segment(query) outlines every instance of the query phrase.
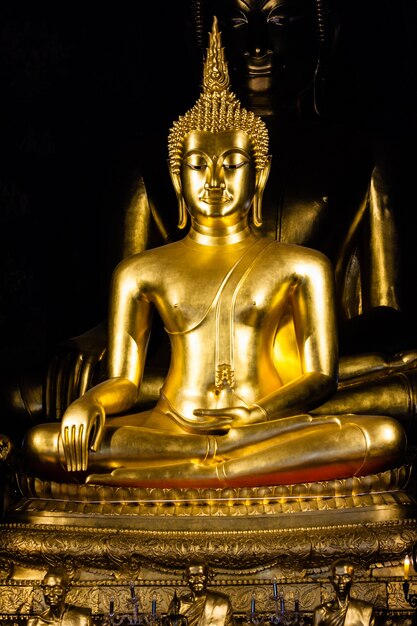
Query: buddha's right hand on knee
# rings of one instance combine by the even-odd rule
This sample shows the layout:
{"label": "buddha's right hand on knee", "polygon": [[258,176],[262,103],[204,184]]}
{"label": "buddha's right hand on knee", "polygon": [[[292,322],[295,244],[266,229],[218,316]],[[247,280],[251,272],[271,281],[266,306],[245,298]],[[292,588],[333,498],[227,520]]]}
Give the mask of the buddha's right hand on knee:
{"label": "buddha's right hand on knee", "polygon": [[97,450],[102,437],[105,418],[105,411],[101,403],[93,398],[84,396],[71,404],[65,412],[61,424],[60,438],[63,447],[68,471],[86,471],[88,464],[88,455],[89,449]]}

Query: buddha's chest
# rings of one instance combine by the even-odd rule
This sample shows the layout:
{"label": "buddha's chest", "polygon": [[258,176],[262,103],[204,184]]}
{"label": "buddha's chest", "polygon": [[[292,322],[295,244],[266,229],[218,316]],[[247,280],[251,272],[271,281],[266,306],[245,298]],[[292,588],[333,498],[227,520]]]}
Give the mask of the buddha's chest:
{"label": "buddha's chest", "polygon": [[216,334],[222,329],[230,331],[232,327],[258,327],[269,316],[279,314],[280,306],[284,304],[287,289],[285,283],[281,284],[274,274],[264,264],[252,262],[234,268],[218,266],[204,273],[198,266],[190,266],[180,280],[164,280],[163,288],[157,298],[155,303],[167,330],[171,332],[185,332],[201,325],[210,326]]}

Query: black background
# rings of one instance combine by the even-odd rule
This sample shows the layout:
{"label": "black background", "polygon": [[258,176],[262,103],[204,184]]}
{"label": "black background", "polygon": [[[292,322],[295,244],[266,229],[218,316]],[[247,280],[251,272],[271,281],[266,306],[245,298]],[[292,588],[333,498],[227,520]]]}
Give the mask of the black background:
{"label": "black background", "polygon": [[[163,186],[171,187],[166,166],[166,138],[172,120],[193,104],[200,78],[200,62],[186,33],[185,12],[183,2],[147,2],[140,0],[134,2],[78,2],[33,3],[29,8],[16,2],[3,3],[0,10],[0,82],[3,90],[0,100],[0,337],[1,367],[8,370],[44,363],[57,341],[86,331],[105,317],[110,276],[119,254],[117,243],[120,209],[128,201],[137,169],[144,153],[159,163],[153,170]],[[341,28],[332,95],[336,116],[380,129],[398,156],[394,169],[399,182],[398,219],[401,229],[402,260],[404,276],[412,294],[406,306],[413,310],[416,290],[417,240],[415,227],[416,131],[415,2],[404,0],[364,0],[355,3],[340,0]],[[176,212],[175,197],[168,191],[166,211]]]}

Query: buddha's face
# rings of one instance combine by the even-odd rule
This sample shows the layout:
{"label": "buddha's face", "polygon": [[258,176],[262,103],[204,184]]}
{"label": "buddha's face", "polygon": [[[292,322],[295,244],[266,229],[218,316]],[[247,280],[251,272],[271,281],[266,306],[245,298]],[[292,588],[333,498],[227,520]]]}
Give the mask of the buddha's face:
{"label": "buddha's face", "polygon": [[227,51],[233,86],[243,103],[260,113],[266,113],[275,106],[287,106],[295,102],[306,92],[313,82],[318,60],[319,46],[315,0],[223,0],[219,2],[218,15],[224,45]]}
{"label": "buddha's face", "polygon": [[65,596],[67,588],[66,582],[63,577],[56,575],[50,575],[46,576],[42,583],[42,589],[44,596],[46,604],[52,608],[59,607],[63,603]]}
{"label": "buddha's face", "polygon": [[207,584],[207,570],[204,565],[196,564],[188,567],[186,575],[187,581],[192,592],[196,595],[200,595],[205,591]]}
{"label": "buddha's face", "polygon": [[335,566],[333,570],[333,585],[337,595],[339,598],[344,599],[349,595],[350,590],[353,580],[353,571],[351,566],[344,564],[346,565]]}
{"label": "buddha's face", "polygon": [[191,131],[184,140],[181,179],[182,190],[188,210],[194,222],[205,226],[221,228],[237,224],[248,214],[255,191],[256,172],[252,154],[252,141],[243,130],[230,130],[217,133],[202,131]]}

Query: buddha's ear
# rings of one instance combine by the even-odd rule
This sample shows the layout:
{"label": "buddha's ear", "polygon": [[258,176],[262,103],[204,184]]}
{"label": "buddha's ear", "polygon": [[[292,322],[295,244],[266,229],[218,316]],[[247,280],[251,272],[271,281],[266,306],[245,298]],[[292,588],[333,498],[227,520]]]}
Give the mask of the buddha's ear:
{"label": "buddha's ear", "polygon": [[177,225],[179,229],[184,229],[187,224],[187,220],[188,214],[182,190],[181,178],[180,173],[172,171],[171,163],[168,160],[168,165],[171,178],[177,198],[178,204],[178,208],[179,216]]}
{"label": "buddha's ear", "polygon": [[254,196],[252,204],[252,211],[253,221],[254,225],[258,227],[262,225],[262,200],[265,187],[270,171],[271,165],[271,161],[272,157],[268,156],[265,166],[261,169],[256,169],[256,187]]}

